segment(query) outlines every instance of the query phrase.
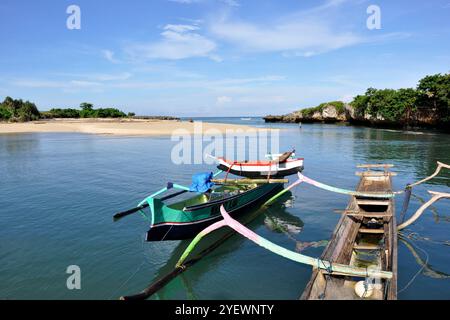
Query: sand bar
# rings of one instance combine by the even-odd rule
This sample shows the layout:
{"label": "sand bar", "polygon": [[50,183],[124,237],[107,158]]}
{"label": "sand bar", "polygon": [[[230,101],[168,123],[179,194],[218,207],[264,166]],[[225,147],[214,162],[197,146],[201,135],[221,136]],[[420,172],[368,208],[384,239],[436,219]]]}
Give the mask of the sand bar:
{"label": "sand bar", "polygon": [[190,134],[198,133],[200,127],[200,134],[214,134],[212,128],[216,132],[225,133],[226,130],[241,130],[262,129],[244,125],[222,124],[217,123],[197,122],[191,123],[186,121],[166,120],[159,120],[99,119],[53,119],[51,120],[45,120],[22,123],[10,123],[0,122],[0,134],[37,133],[78,133],[112,135],[162,136],[166,135],[179,134],[183,132]]}

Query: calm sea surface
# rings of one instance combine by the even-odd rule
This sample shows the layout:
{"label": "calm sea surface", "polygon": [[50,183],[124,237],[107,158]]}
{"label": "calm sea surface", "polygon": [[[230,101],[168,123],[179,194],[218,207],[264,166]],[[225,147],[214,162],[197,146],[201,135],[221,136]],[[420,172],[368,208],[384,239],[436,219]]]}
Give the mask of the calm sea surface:
{"label": "calm sea surface", "polygon": [[[146,196],[164,186],[167,181],[188,185],[192,174],[214,168],[206,165],[173,165],[169,158],[174,144],[169,137],[118,137],[76,134],[24,134],[20,135],[0,135],[0,299],[117,299],[120,295],[138,293],[157,276],[167,272],[174,264],[188,242],[145,243],[142,238],[149,225],[137,214],[114,223],[111,218],[115,212],[132,207]],[[286,150],[295,147],[298,155],[305,158],[305,175],[325,183],[351,189],[357,185],[356,164],[384,162],[393,163],[398,176],[393,179],[396,190],[433,172],[437,160],[450,164],[450,135],[428,132],[418,133],[335,125],[305,124],[300,129],[298,125],[268,125],[280,128],[281,149]],[[311,268],[276,256],[235,234],[222,246],[168,285],[154,299],[298,299],[310,276]],[[399,299],[450,299],[450,200],[440,200],[404,233],[414,239],[399,242]],[[294,201],[276,205],[261,213],[250,225],[252,230],[278,244],[292,250],[312,242],[329,239],[340,216],[332,210],[345,208],[348,197],[327,192],[302,184],[293,191]],[[449,192],[450,174],[447,170],[438,178],[415,189],[408,214],[412,213],[429,197],[427,190]],[[77,264],[81,269],[81,290],[66,289],[66,267]],[[216,118],[209,121],[267,126],[261,119]],[[318,257],[324,247],[309,246],[302,253]],[[273,221],[284,226],[284,232],[276,231]],[[398,214],[403,201],[400,196],[396,201]]]}

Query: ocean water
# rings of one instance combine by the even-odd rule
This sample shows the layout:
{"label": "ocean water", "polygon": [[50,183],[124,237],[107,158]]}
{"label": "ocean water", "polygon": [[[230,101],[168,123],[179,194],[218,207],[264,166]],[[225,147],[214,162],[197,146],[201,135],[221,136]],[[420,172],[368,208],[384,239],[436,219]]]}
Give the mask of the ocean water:
{"label": "ocean water", "polygon": [[[175,165],[169,160],[174,143],[167,137],[119,137],[77,134],[23,134],[19,135],[0,135],[0,299],[116,299],[122,295],[138,293],[155,278],[171,269],[188,242],[184,241],[149,243],[142,241],[149,224],[138,215],[130,216],[113,223],[112,216],[115,212],[132,207],[148,195],[164,186],[169,181],[189,185],[192,173],[214,169],[207,165]],[[428,132],[412,132],[321,124],[265,124],[259,117],[244,121],[240,118],[209,118],[210,122],[236,123],[280,128],[280,144],[282,151],[295,147],[298,155],[305,158],[305,175],[325,183],[351,189],[357,185],[356,165],[360,163],[393,163],[398,176],[394,178],[394,186],[397,190],[432,173],[437,160],[450,164],[450,135]],[[273,255],[236,234],[207,257],[169,284],[153,299],[298,299],[311,275],[311,268]],[[399,299],[450,299],[450,248],[449,244],[450,200],[440,200],[404,233],[412,239],[399,242]],[[339,218],[334,209],[345,209],[348,197],[316,189],[308,185],[302,185],[293,190],[292,199],[263,211],[250,225],[251,230],[284,247],[293,250],[308,243],[329,239]],[[428,183],[415,188],[408,213],[412,214],[429,196],[427,190],[449,192],[450,175],[448,171]],[[68,265],[78,265],[81,269],[81,290],[67,290]],[[308,247],[302,253],[319,257],[324,247]],[[273,220],[283,224],[289,232],[274,231]],[[398,214],[402,204],[401,196],[396,202]]]}

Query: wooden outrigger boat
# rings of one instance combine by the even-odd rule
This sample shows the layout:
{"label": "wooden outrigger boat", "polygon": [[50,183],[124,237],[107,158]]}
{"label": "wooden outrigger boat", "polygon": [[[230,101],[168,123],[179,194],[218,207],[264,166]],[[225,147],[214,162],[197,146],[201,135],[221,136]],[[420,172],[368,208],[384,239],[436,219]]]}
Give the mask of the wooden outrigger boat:
{"label": "wooden outrigger boat", "polygon": [[[192,187],[186,187],[171,183],[164,188],[143,200],[136,208],[114,215],[115,221],[134,212],[140,212],[146,220],[150,221],[150,227],[146,235],[146,241],[159,241],[193,239],[201,231],[210,225],[222,219],[219,206],[224,205],[234,217],[238,217],[250,207],[259,205],[283,189],[283,184],[288,180],[278,179],[271,179],[251,180],[247,179],[233,180],[212,180],[213,173],[202,174],[208,176],[209,185],[201,192]],[[195,195],[175,202],[170,202],[170,199],[177,198],[188,192],[195,192]],[[158,196],[172,189],[182,190],[163,197]]]}
{"label": "wooden outrigger boat", "polygon": [[[364,277],[353,277],[336,274],[322,269],[314,268],[312,276],[300,299],[331,299],[335,300],[346,299],[357,299],[392,300],[397,298],[397,228],[395,212],[394,198],[379,198],[352,196],[346,209],[336,227],[333,236],[320,258],[329,262],[392,272],[392,277],[387,279]],[[356,190],[361,193],[377,193],[388,194],[392,193],[392,184],[391,177],[393,173],[387,170],[392,165],[362,165],[361,167],[370,169],[382,167],[384,172],[370,170],[360,173],[361,178]]]}

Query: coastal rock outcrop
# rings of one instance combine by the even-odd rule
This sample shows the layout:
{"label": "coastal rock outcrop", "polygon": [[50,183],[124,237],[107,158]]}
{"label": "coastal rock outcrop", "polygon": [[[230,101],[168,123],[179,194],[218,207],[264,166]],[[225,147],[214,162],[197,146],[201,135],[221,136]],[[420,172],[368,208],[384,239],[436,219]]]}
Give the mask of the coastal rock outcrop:
{"label": "coastal rock outcrop", "polygon": [[353,109],[350,105],[339,103],[333,102],[335,103],[329,103],[323,104],[318,107],[314,108],[305,109],[297,111],[284,115],[276,116],[278,115],[270,115],[263,118],[267,122],[299,123],[300,122],[342,122],[349,121],[351,116],[350,115],[355,113]]}
{"label": "coastal rock outcrop", "polygon": [[412,114],[397,121],[386,119],[381,114],[373,115],[366,112],[359,112],[349,104],[337,105],[331,103],[324,104],[319,107],[300,110],[284,115],[271,115],[264,117],[265,122],[270,123],[274,123],[278,122],[283,123],[316,123],[348,123],[350,124],[389,127],[404,127],[408,128],[421,127],[434,127],[439,121],[439,117],[438,113],[428,109],[418,109]]}

